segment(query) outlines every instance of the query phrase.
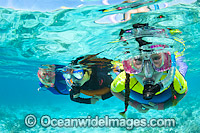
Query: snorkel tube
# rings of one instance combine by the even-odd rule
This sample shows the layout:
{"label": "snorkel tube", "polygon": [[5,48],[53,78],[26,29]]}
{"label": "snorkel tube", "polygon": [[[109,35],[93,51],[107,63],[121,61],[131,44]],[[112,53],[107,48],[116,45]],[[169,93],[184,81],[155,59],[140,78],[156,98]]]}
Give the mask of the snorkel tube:
{"label": "snorkel tube", "polygon": [[175,56],[174,54],[171,54],[171,67],[166,77],[164,78],[166,79],[164,79],[155,85],[152,86],[152,83],[149,83],[147,82],[144,87],[143,94],[143,99],[148,100],[152,99],[154,95],[158,92],[161,92],[170,85],[173,81],[176,69],[176,65]]}

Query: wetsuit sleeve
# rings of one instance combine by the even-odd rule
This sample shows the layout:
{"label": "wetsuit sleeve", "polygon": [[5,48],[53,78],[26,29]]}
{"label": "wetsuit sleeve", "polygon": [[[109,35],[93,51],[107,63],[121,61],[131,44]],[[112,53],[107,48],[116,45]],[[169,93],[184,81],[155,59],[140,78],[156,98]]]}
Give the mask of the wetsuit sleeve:
{"label": "wetsuit sleeve", "polygon": [[40,82],[39,83],[40,87],[44,87],[45,85]]}
{"label": "wetsuit sleeve", "polygon": [[125,88],[125,82],[126,76],[125,71],[124,71],[120,73],[114,80],[111,84],[111,90],[114,92],[120,92],[124,90]]}
{"label": "wetsuit sleeve", "polygon": [[72,91],[73,89],[72,93],[73,91],[73,95],[75,95],[79,93],[80,93],[80,88],[75,86],[72,86]]}
{"label": "wetsuit sleeve", "polygon": [[108,99],[109,98],[113,96],[111,92],[111,91],[103,95],[102,96],[102,100]]}
{"label": "wetsuit sleeve", "polygon": [[39,84],[40,88],[39,86],[38,91],[42,91],[40,90],[44,91],[48,90],[47,86],[46,88],[45,85],[40,82],[39,81]]}
{"label": "wetsuit sleeve", "polygon": [[77,97],[79,98],[73,98],[74,92],[73,88],[70,92],[70,99],[75,102],[83,103],[87,104],[91,104],[91,98],[83,98]]}

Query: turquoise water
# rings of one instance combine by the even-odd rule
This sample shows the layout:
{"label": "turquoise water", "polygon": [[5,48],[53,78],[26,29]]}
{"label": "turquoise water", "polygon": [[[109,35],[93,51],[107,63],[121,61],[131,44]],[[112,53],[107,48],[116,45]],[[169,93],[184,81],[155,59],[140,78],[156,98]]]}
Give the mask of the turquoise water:
{"label": "turquoise water", "polygon": [[[95,6],[88,6],[80,8],[67,10],[60,10],[49,12],[15,10],[7,8],[0,8],[0,69],[1,73],[0,78],[1,83],[0,94],[0,131],[25,132],[81,132],[200,132],[200,114],[199,81],[200,73],[199,60],[200,54],[198,50],[200,24],[199,20],[199,1],[193,4],[172,6],[172,7],[156,11],[146,13],[134,14],[130,21],[124,23],[108,24],[98,24],[93,22],[110,14],[126,12],[128,9],[113,12],[103,13],[97,10],[112,7],[99,5]],[[34,114],[38,120],[44,115],[48,115],[54,118],[85,118],[89,115],[93,117],[97,115],[103,119],[106,114],[111,118],[122,118],[117,114],[124,109],[124,103],[115,97],[113,97],[105,101],[100,101],[93,105],[80,104],[70,101],[69,96],[58,96],[54,95],[49,92],[37,92],[38,85],[37,72],[39,65],[44,64],[55,64],[66,65],[72,60],[80,56],[90,54],[94,54],[101,52],[100,57],[105,57],[111,59],[123,59],[122,52],[127,48],[119,43],[109,43],[119,38],[120,29],[125,29],[130,28],[135,23],[149,23],[149,25],[161,28],[170,28],[179,29],[183,33],[176,36],[185,40],[186,47],[185,56],[185,60],[189,67],[186,77],[188,84],[188,93],[184,99],[176,106],[163,111],[150,110],[148,113],[144,114],[139,113],[130,106],[127,113],[128,118],[174,118],[176,121],[176,127],[148,127],[144,128],[140,127],[136,127],[131,130],[124,128],[103,127],[101,128],[76,128],[42,127],[38,122],[35,127],[31,128],[27,127],[24,123],[25,116],[29,114]],[[160,15],[166,16],[163,18],[156,18]]]}

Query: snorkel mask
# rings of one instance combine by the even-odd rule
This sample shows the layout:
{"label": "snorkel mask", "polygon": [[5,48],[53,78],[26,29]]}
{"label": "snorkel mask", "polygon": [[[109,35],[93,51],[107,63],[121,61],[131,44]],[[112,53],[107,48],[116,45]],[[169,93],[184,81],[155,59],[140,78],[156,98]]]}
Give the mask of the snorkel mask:
{"label": "snorkel mask", "polygon": [[74,79],[78,80],[82,80],[84,76],[84,70],[82,69],[74,69],[64,68],[63,72],[63,76],[66,77],[64,78],[69,80],[72,79],[73,80]]}
{"label": "snorkel mask", "polygon": [[[142,72],[144,72],[147,80],[143,81],[144,87],[143,96],[144,96],[143,98],[147,100],[152,99],[156,92],[161,91],[167,87],[171,84],[174,78],[175,70],[175,56],[169,52],[165,52],[167,53],[148,54],[141,56],[137,56],[128,60],[125,60],[121,63],[123,63],[124,69],[127,73],[132,74],[136,74],[136,75]],[[156,80],[151,79],[154,70],[158,72],[161,72],[168,71],[167,77],[163,80],[159,82],[156,86],[154,85],[155,81]]]}
{"label": "snorkel mask", "polygon": [[143,69],[145,63],[146,64],[148,60],[150,63],[157,72],[163,72],[169,70],[171,67],[171,54],[168,52],[164,53],[150,54],[148,54],[136,56],[127,60],[122,61],[124,68],[125,71],[130,74],[136,74],[141,73],[142,69]]}
{"label": "snorkel mask", "polygon": [[[135,74],[135,77],[141,73],[142,72],[144,72],[144,76],[140,76],[143,77],[142,81],[144,85],[143,95],[143,99],[148,100],[152,99],[155,94],[160,91],[161,92],[170,85],[173,81],[175,73],[175,58],[174,54],[170,53],[169,50],[165,50],[165,47],[166,48],[170,48],[166,45],[158,44],[153,44],[150,42],[143,41],[141,36],[148,37],[157,36],[160,32],[161,36],[165,32],[162,32],[163,30],[154,29],[149,31],[145,29],[152,29],[152,28],[145,24],[138,24],[140,25],[136,25],[132,26],[137,29],[123,30],[122,34],[120,34],[122,41],[126,42],[128,44],[126,40],[127,36],[126,37],[122,36],[125,32],[126,33],[132,32],[130,37],[135,38],[135,39],[139,44],[139,48],[140,54],[136,56],[132,56],[134,57],[127,60],[122,61],[124,68],[125,72],[131,74]],[[155,79],[152,78],[154,71],[160,73],[165,72],[163,71],[168,71],[168,73],[164,80],[157,82],[156,84]],[[142,29],[140,30],[142,32],[139,32],[144,34],[134,34],[137,33],[132,31],[139,31],[138,29]],[[149,49],[141,49],[145,47]],[[155,36],[153,33],[156,33]],[[160,49],[164,49],[164,50],[160,50]]]}
{"label": "snorkel mask", "polygon": [[45,85],[49,87],[54,87],[55,79],[55,65],[43,65],[41,66],[40,66],[37,74],[39,79],[41,82],[42,83]]}

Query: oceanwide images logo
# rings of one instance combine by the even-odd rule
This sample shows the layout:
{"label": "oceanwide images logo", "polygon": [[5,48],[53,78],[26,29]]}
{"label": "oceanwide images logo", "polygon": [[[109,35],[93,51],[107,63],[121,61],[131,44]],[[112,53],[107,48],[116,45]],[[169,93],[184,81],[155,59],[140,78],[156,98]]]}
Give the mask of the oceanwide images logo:
{"label": "oceanwide images logo", "polygon": [[91,116],[87,116],[87,118],[58,118],[60,119],[55,118],[51,118],[51,117],[47,115],[43,115],[40,119],[39,123],[37,122],[37,118],[32,114],[30,114],[25,117],[25,124],[26,126],[31,128],[37,125],[37,123],[41,125],[41,126],[46,128],[49,127],[58,127],[62,128],[63,127],[67,128],[72,127],[70,128],[77,127],[109,127],[118,127],[125,128],[129,130],[133,129],[135,127],[175,127],[176,123],[175,119],[171,118],[163,119],[157,119],[153,118],[148,121],[146,120],[148,119],[139,119],[127,118],[129,119],[121,118],[109,118],[108,114],[103,117],[105,118],[100,118],[99,116],[95,116],[93,119]]}

